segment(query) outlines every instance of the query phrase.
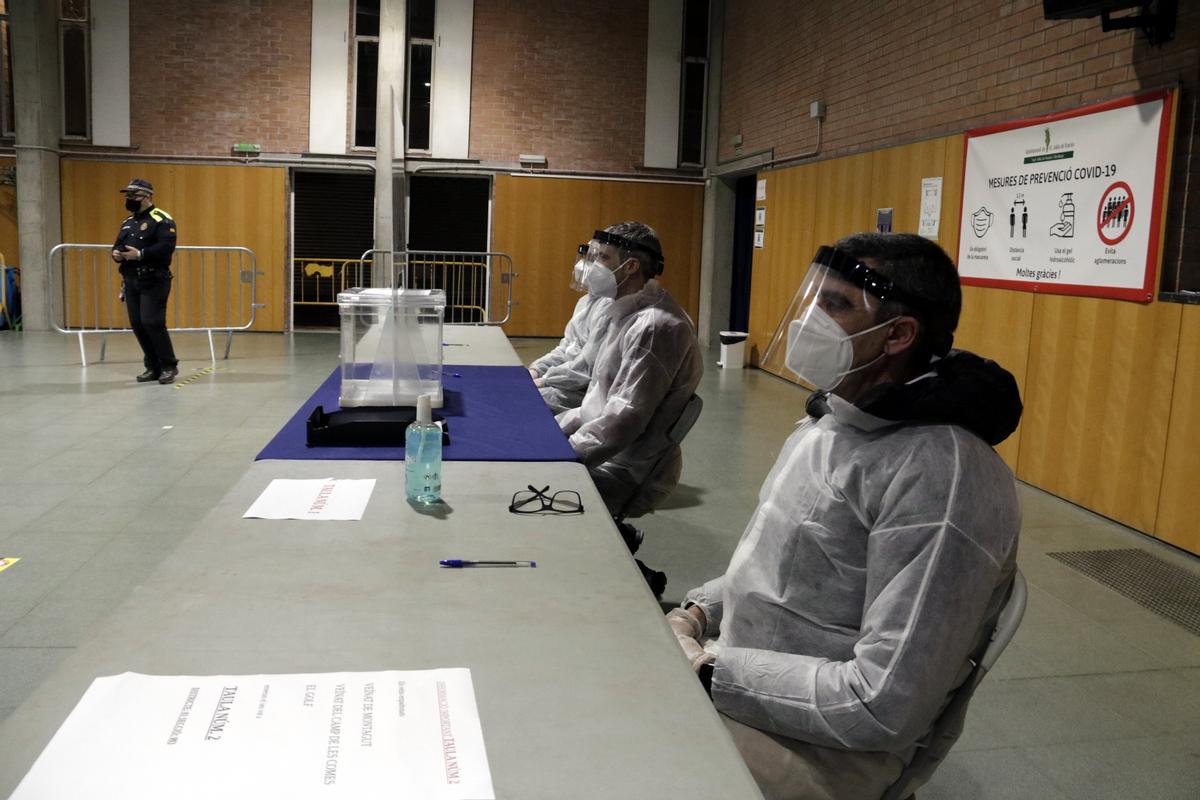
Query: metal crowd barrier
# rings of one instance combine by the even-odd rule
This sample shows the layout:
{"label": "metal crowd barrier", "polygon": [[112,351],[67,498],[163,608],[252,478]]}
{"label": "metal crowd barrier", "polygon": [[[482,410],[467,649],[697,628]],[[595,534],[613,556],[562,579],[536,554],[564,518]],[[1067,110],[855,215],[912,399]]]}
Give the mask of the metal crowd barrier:
{"label": "metal crowd barrier", "polygon": [[[242,247],[200,246],[178,246],[174,253],[171,268],[174,277],[167,308],[167,326],[171,332],[203,332],[207,334],[212,363],[216,363],[213,332],[227,333],[224,358],[228,359],[234,331],[249,329],[254,323],[256,311],[264,305],[256,301],[256,259],[252,250]],[[84,336],[92,333],[101,335],[100,361],[104,361],[107,335],[111,333],[131,333],[125,304],[118,299],[122,281],[117,264],[111,260],[112,245],[65,243],[54,247],[49,253],[48,294],[50,321],[55,330],[78,336],[81,362],[87,364]]]}
{"label": "metal crowd barrier", "polygon": [[372,286],[370,265],[359,259],[345,259],[293,258],[293,280],[292,301],[295,306],[323,306],[337,308],[337,294],[350,288]]}
{"label": "metal crowd barrier", "polygon": [[446,292],[447,300],[445,323],[502,326],[509,321],[513,304],[513,282],[518,273],[514,272],[511,255],[499,252],[433,251],[386,251],[367,250],[360,260],[368,276],[381,269],[393,276],[389,284],[395,288],[440,289]]}

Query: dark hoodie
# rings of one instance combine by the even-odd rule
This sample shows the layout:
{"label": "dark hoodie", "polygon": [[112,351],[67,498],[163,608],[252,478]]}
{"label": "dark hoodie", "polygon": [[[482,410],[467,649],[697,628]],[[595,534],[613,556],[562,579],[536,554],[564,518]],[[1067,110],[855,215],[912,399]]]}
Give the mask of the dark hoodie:
{"label": "dark hoodie", "polygon": [[[890,383],[873,388],[855,404],[862,410],[877,417],[891,421],[954,424],[972,432],[994,447],[1006,439],[1018,426],[1023,409],[1016,381],[1010,373],[994,362],[963,350],[952,350],[947,356],[932,363],[930,372],[909,383]],[[827,393],[818,392],[811,395],[805,407],[809,415],[818,418],[828,412]]]}

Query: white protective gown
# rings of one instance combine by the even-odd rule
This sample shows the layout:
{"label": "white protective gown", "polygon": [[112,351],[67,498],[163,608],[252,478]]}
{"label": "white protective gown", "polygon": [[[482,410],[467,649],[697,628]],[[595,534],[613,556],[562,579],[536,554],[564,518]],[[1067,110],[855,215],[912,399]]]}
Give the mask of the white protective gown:
{"label": "white protective gown", "polygon": [[652,279],[637,293],[614,300],[608,309],[609,329],[598,352],[590,384],[580,407],[558,414],[559,423],[580,459],[587,465],[611,513],[617,513],[645,481],[660,457],[664,460],[657,478],[639,494],[640,501],[626,511],[630,517],[646,513],[675,487],[683,463],[680,450],[665,435],[695,391],[704,370],[693,322],[668,292]]}
{"label": "white protective gown", "polygon": [[830,412],[818,419],[806,418],[786,442],[760,492],[759,503],[724,575],[688,593],[688,603],[700,604],[708,618],[707,636],[720,635],[711,692],[717,710],[750,726],[787,738],[832,748],[893,753],[906,760],[966,673],[968,656],[984,638],[986,623],[999,609],[1014,568],[1020,513],[1013,473],[982,439],[957,425],[909,423],[901,426],[871,415],[834,396]]}
{"label": "white protective gown", "polygon": [[557,414],[580,405],[589,384],[599,343],[603,338],[609,317],[606,312],[613,300],[585,293],[577,303],[559,344],[552,350],[532,363],[531,368],[537,372],[541,382],[539,391],[553,413]]}

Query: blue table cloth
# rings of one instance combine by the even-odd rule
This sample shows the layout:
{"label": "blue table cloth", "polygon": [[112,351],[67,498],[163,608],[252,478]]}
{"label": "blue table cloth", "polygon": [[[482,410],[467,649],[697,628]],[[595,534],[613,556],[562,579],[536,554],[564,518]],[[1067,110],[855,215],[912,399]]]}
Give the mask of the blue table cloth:
{"label": "blue table cloth", "polygon": [[[478,461],[576,461],[576,456],[523,366],[473,366],[464,365],[443,368],[444,406],[434,412],[446,418],[451,443],[443,448],[443,460]],[[255,459],[372,460],[403,460],[404,447],[350,447],[308,446],[306,421],[318,405],[328,412],[337,411],[340,392],[340,369],[335,369]]]}

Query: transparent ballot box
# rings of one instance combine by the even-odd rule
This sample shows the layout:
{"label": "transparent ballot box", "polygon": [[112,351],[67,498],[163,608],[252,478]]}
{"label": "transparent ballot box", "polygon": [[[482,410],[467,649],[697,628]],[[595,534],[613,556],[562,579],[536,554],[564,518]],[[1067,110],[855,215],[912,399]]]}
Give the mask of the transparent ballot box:
{"label": "transparent ballot box", "polygon": [[446,298],[443,290],[356,288],[337,294],[341,323],[341,385],[340,404],[342,408],[369,406],[415,406],[419,395],[432,394],[434,407],[442,406],[442,333]]}

